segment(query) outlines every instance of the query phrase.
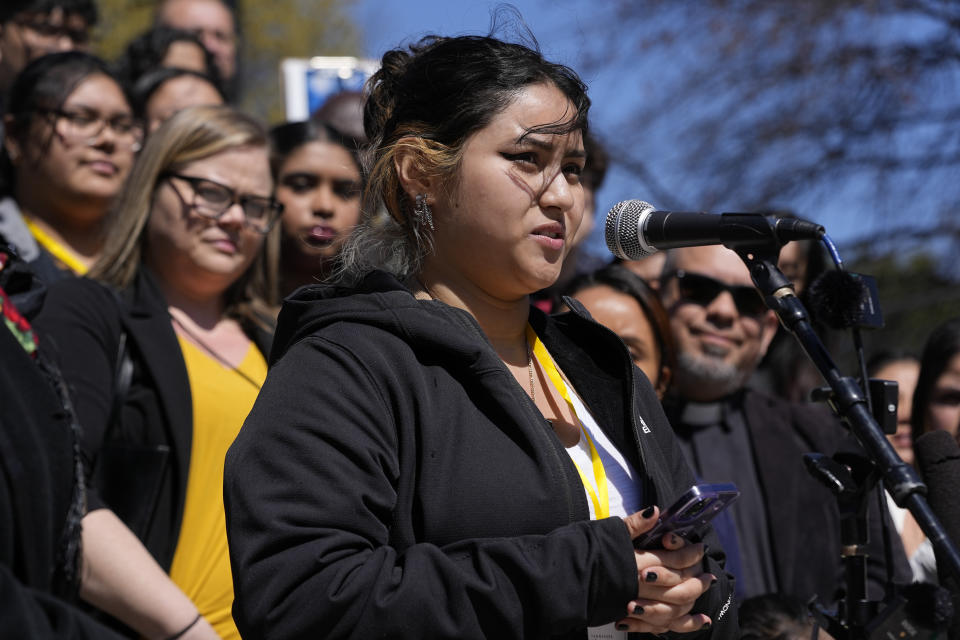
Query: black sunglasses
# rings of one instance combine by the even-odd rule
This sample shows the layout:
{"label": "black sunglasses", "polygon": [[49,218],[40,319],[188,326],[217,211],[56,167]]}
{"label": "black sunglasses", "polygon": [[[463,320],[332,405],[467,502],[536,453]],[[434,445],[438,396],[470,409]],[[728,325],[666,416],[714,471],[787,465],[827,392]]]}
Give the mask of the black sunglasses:
{"label": "black sunglasses", "polygon": [[738,311],[741,315],[757,316],[761,315],[768,309],[763,299],[754,287],[742,285],[728,285],[711,277],[700,274],[687,272],[683,270],[677,270],[667,275],[677,279],[680,298],[706,307],[719,295],[725,291],[731,295]]}

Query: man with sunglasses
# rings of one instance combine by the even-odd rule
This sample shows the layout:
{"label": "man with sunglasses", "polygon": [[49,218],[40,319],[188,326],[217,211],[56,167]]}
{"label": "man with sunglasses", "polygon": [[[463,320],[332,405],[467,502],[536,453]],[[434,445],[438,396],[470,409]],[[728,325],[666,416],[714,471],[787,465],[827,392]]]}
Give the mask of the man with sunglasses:
{"label": "man with sunglasses", "polygon": [[[739,549],[741,575],[737,575],[738,596],[748,597],[776,591],[807,599],[816,594],[826,603],[832,603],[842,582],[839,514],[834,496],[805,471],[802,455],[813,451],[831,455],[840,447],[845,434],[840,424],[824,407],[795,404],[748,389],[747,382],[765,353],[777,329],[777,320],[754,288],[747,267],[735,253],[719,245],[679,249],[669,252],[661,278],[661,294],[669,315],[678,354],[677,367],[665,407],[688,459],[700,478],[709,482],[733,481],[743,491],[739,503],[729,511],[738,540],[723,542],[726,549],[733,542]],[[890,516],[871,501],[871,546],[868,567],[870,597],[880,599],[886,577],[881,520]],[[896,576],[909,583],[903,549],[894,549]]]}
{"label": "man with sunglasses", "polygon": [[72,50],[85,50],[88,46],[90,29],[97,23],[98,13],[95,0],[1,0],[0,5],[0,113],[5,96],[17,74],[32,60],[46,54]]}

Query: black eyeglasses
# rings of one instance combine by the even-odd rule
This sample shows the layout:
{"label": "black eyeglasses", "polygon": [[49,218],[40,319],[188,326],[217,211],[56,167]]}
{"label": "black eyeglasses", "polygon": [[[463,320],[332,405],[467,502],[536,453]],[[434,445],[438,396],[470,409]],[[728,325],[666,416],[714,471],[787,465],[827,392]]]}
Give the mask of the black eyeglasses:
{"label": "black eyeglasses", "polygon": [[171,181],[171,186],[184,205],[203,217],[216,220],[223,216],[234,204],[239,204],[243,211],[245,225],[261,234],[267,234],[283,210],[283,205],[271,197],[240,195],[232,188],[208,179],[172,173],[168,173],[163,176],[167,180],[174,178],[188,182],[193,192],[193,199],[188,201]]}
{"label": "black eyeglasses", "polygon": [[121,141],[131,147],[135,151],[139,150],[142,134],[142,130],[138,121],[130,115],[124,114],[119,114],[107,117],[93,111],[83,110],[42,109],[38,111],[52,116],[63,122],[61,134],[68,138],[92,144],[106,128],[110,129],[117,137]]}
{"label": "black eyeglasses", "polygon": [[765,302],[756,289],[750,286],[740,285],[728,285],[709,276],[680,270],[666,275],[677,280],[680,298],[702,306],[707,306],[724,291],[729,292],[739,313],[743,315],[756,316],[762,315],[767,309]]}

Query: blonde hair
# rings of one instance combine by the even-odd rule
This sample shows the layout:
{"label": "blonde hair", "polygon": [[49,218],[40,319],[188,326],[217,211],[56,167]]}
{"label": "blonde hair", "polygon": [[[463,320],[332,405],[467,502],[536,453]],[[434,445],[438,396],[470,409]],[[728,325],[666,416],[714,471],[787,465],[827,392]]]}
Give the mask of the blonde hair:
{"label": "blonde hair", "polygon": [[[102,255],[87,275],[122,290],[130,286],[142,264],[147,235],[146,230],[156,190],[165,174],[178,171],[185,165],[236,147],[268,147],[266,131],[258,121],[228,106],[192,106],[175,114],[149,137],[106,220],[107,237]],[[277,298],[277,256],[271,248],[277,244],[268,237],[251,265],[225,293],[225,310],[228,315],[250,320],[262,326]]]}

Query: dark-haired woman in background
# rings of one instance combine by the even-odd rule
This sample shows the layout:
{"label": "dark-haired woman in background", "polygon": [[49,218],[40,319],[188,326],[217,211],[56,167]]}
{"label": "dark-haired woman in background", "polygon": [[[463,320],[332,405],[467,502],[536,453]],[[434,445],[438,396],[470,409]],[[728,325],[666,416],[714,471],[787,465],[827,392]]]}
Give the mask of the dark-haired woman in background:
{"label": "dark-haired woman in background", "polygon": [[486,37],[426,38],[408,50],[390,50],[370,83],[364,121],[372,149],[365,212],[384,205],[391,216],[383,225],[363,221],[347,243],[335,284],[306,287],[284,302],[267,382],[226,459],[224,494],[236,595],[233,614],[245,640],[311,638],[582,638],[626,636],[626,631],[712,633],[728,639],[736,636],[731,583],[722,567],[722,550],[711,532],[705,546],[665,538],[666,549],[634,549],[632,539],[651,527],[658,513],[694,482],[651,385],[635,368],[621,341],[578,311],[551,318],[531,307],[528,295],[554,283],[583,215],[584,197],[580,183],[589,98],[573,70],[547,61],[531,48]]}
{"label": "dark-haired woman in background", "polygon": [[566,295],[571,296],[580,302],[597,322],[609,328],[622,339],[630,352],[635,365],[644,372],[662,400],[675,364],[675,351],[668,317],[657,295],[644,280],[622,265],[612,264],[597,271],[577,277],[569,284]]}
{"label": "dark-haired woman in background", "polygon": [[225,107],[193,107],[181,111],[150,136],[112,215],[113,231],[101,258],[86,278],[53,286],[37,323],[60,349],[63,373],[70,385],[83,433],[83,454],[92,472],[90,510],[83,522],[85,574],[82,596],[147,637],[213,638],[239,638],[229,611],[233,598],[222,502],[222,462],[265,377],[273,308],[266,283],[263,244],[281,209],[274,199],[266,131],[252,118]]}
{"label": "dark-haired woman in background", "polygon": [[130,41],[123,55],[117,63],[117,75],[127,87],[133,88],[144,75],[159,68],[177,68],[195,71],[209,77],[218,90],[222,92],[220,76],[213,56],[205,47],[199,37],[193,33],[159,24]]}
{"label": "dark-haired woman in background", "polygon": [[[898,385],[897,422],[896,432],[886,436],[900,458],[907,464],[914,465],[913,439],[911,421],[913,398],[919,377],[920,367],[919,359],[911,353],[889,350],[876,353],[867,364],[868,377],[894,381]],[[935,563],[932,546],[909,511],[898,506],[890,494],[886,491],[887,505],[894,525],[901,538],[915,582],[937,582]]]}
{"label": "dark-haired woman in background", "polygon": [[356,142],[324,123],[315,120],[282,124],[271,129],[272,163],[277,183],[277,198],[285,206],[281,221],[279,282],[281,295],[286,296],[300,286],[319,282],[334,271],[341,248],[359,220],[362,177]]}
{"label": "dark-haired woman in background", "polygon": [[960,316],[947,321],[935,328],[928,338],[921,357],[921,366],[913,401],[911,420],[914,442],[922,434],[935,430],[944,430],[950,432],[960,443]]}
{"label": "dark-haired woman in background", "polygon": [[207,106],[224,104],[225,98],[218,86],[209,76],[196,71],[178,68],[166,67],[153,70],[143,75],[131,89],[131,99],[134,113],[145,128],[145,134],[151,134],[164,122],[177,112],[191,106]]}
{"label": "dark-haired woman in background", "polygon": [[107,211],[124,182],[140,144],[141,132],[119,83],[102,60],[83,52],[67,52],[48,55],[31,62],[14,81],[4,120],[6,132],[0,164],[0,230],[43,279],[50,282],[70,274],[84,274],[100,254],[105,238],[104,223]]}

